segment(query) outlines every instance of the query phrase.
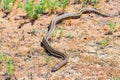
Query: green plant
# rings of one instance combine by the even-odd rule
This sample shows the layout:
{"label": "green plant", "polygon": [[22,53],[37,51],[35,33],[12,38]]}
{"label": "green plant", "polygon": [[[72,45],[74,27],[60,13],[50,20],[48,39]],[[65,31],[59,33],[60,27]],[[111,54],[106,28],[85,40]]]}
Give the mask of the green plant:
{"label": "green plant", "polygon": [[18,6],[20,8],[24,8],[24,5],[21,1]]}
{"label": "green plant", "polygon": [[5,62],[6,63],[6,67],[9,75],[12,75],[14,73],[13,68],[13,62],[11,58],[4,56],[2,56],[4,55],[0,53],[0,62]]}
{"label": "green plant", "polygon": [[99,8],[97,6],[97,2],[98,4],[100,0],[83,0],[81,1],[82,3],[83,8],[84,7],[88,5],[91,5],[95,7],[93,8]]}
{"label": "green plant", "polygon": [[36,15],[43,13],[46,9],[46,7],[42,5],[36,3],[35,6],[35,10],[34,10]]}
{"label": "green plant", "polygon": [[101,41],[100,43],[102,46],[106,46],[108,44],[109,40],[107,37],[106,39]]}
{"label": "green plant", "polygon": [[72,34],[73,33],[69,32],[67,37],[70,38],[72,38]]}
{"label": "green plant", "polygon": [[86,7],[86,4],[84,3],[82,3],[82,7]]}
{"label": "green plant", "polygon": [[0,61],[1,63],[4,59],[4,57],[2,53],[0,53]]}
{"label": "green plant", "polygon": [[2,7],[3,3],[2,5],[2,0],[0,0],[0,9],[2,9],[3,5]]}
{"label": "green plant", "polygon": [[8,74],[11,75],[14,73],[13,68],[13,64],[12,66],[13,61],[9,58],[7,60],[7,67],[6,65],[8,72]]}
{"label": "green plant", "polygon": [[[15,2],[15,0],[3,0],[4,7],[4,9],[8,9],[6,10],[10,11],[12,7],[10,6],[13,6]],[[1,1],[2,1],[2,0],[1,0]]]}
{"label": "green plant", "polygon": [[20,3],[19,7],[24,8],[28,14],[29,18],[33,20],[34,19],[38,18],[40,14],[42,14],[46,9],[45,5],[41,4],[43,3],[39,4],[41,3],[36,3],[35,1],[31,0],[27,0],[26,3],[27,4]]}
{"label": "green plant", "polygon": [[120,80],[120,77],[116,78],[111,79],[113,80]]}
{"label": "green plant", "polygon": [[47,64],[50,60],[50,56],[46,57],[46,62]]}
{"label": "green plant", "polygon": [[119,77],[114,80],[120,80],[120,77]]}
{"label": "green plant", "polygon": [[100,0],[92,0],[94,3],[98,3]]}
{"label": "green plant", "polygon": [[63,34],[64,28],[60,28],[60,38]]}
{"label": "green plant", "polygon": [[53,11],[54,10],[55,10],[59,7],[63,8],[64,10],[68,4],[69,4],[70,0],[40,0],[43,5],[47,8]]}
{"label": "green plant", "polygon": [[116,28],[116,24],[112,21],[109,21],[108,24],[110,28],[112,31]]}
{"label": "green plant", "polygon": [[35,34],[39,33],[37,29],[31,29],[30,32],[32,35],[37,35]]}
{"label": "green plant", "polygon": [[27,0],[25,7],[26,12],[27,12],[29,17],[31,18],[29,19],[33,19],[35,16],[34,15],[32,2],[29,0]]}
{"label": "green plant", "polygon": [[52,9],[50,10],[55,10],[58,6],[59,3],[57,1],[53,0],[41,0],[41,3],[47,8]]}
{"label": "green plant", "polygon": [[50,1],[49,4],[50,2],[49,8],[50,6],[51,10],[53,10],[57,9],[59,3],[55,1]]}
{"label": "green plant", "polygon": [[62,0],[62,8],[65,9],[66,7],[70,2],[70,0]]}
{"label": "green plant", "polygon": [[53,32],[51,35],[52,39],[53,38],[55,37],[55,33]]}
{"label": "green plant", "polygon": [[[22,8],[27,12],[28,16],[31,20],[35,20],[35,19],[39,18],[40,15],[47,9],[47,10],[51,10],[53,13],[54,11],[55,10],[59,7],[64,9],[64,7],[65,9],[68,3],[69,5],[70,0],[40,0],[40,2],[36,2],[36,0],[25,0],[25,2],[21,2],[23,1],[19,2],[18,6],[20,7],[18,8]],[[7,9],[9,12],[11,10],[12,6],[14,6],[16,0],[0,0],[0,4],[1,2],[0,7],[0,8]]]}

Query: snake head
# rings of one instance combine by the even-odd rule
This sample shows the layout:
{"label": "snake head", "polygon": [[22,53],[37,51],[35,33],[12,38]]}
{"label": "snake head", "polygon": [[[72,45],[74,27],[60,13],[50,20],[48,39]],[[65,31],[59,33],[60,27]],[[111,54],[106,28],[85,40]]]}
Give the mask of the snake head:
{"label": "snake head", "polygon": [[58,70],[54,67],[53,66],[51,72],[54,72]]}
{"label": "snake head", "polygon": [[41,41],[40,46],[43,47],[44,47],[44,45]]}

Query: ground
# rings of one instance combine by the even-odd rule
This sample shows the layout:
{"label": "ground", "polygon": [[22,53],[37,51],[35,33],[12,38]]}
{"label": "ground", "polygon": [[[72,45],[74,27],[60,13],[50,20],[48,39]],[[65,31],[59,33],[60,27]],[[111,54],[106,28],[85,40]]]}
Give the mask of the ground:
{"label": "ground", "polygon": [[[51,45],[56,49],[64,53],[69,56],[69,60],[67,64],[57,71],[55,72],[51,72],[51,67],[58,63],[61,59],[55,58],[57,57],[50,56],[45,52],[44,48],[40,45],[43,37],[45,36],[49,25],[51,20],[59,14],[43,15],[38,19],[36,20],[35,21],[33,25],[29,22],[29,19],[25,19],[20,16],[22,16],[26,15],[25,11],[19,8],[17,8],[6,17],[2,17],[6,15],[1,11],[0,14],[0,52],[6,56],[11,57],[15,64],[13,67],[14,67],[14,77],[12,74],[12,80],[15,80],[16,77],[19,80],[115,80],[115,79],[120,77],[120,16],[112,17],[103,17],[97,14],[93,13],[88,13],[82,14],[79,18],[73,19],[66,19],[56,25],[56,27],[55,31],[53,35],[55,35],[50,38]],[[100,8],[98,10],[101,12],[108,14],[114,14],[120,12],[120,1],[118,0],[111,0],[107,2],[105,0],[101,0],[99,4]],[[5,64],[1,63],[0,66],[0,80],[11,80],[7,78],[11,77],[5,73],[7,73],[7,68],[6,70]],[[67,6],[64,13],[76,12],[77,11],[81,8],[81,4],[72,4]],[[109,21],[113,21],[116,25],[115,29],[111,31],[109,24],[108,26]],[[107,37],[108,40],[109,39],[108,43],[104,45],[101,45],[101,41],[105,41]],[[61,28],[65,29],[61,32]]]}

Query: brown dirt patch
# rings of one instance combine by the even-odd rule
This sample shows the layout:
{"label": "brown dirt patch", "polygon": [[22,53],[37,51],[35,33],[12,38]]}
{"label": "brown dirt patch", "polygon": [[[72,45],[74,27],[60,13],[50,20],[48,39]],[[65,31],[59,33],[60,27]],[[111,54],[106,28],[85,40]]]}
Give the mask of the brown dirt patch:
{"label": "brown dirt patch", "polygon": [[[0,52],[6,56],[7,56],[11,57],[16,64],[14,67],[14,73],[17,79],[20,80],[112,80],[118,77],[120,77],[120,27],[120,16],[111,18],[109,17],[105,18],[93,13],[83,14],[80,18],[74,19],[70,19],[64,20],[56,26],[57,29],[55,33],[55,37],[51,37],[51,45],[58,50],[65,53],[66,54],[70,56],[68,64],[63,67],[59,70],[53,73],[50,72],[52,66],[53,66],[58,62],[61,60],[51,56],[49,61],[47,65],[46,64],[46,59],[48,56],[45,51],[40,45],[41,42],[43,37],[47,31],[49,23],[50,23],[51,19],[58,15],[53,14],[49,16],[45,15],[41,16],[41,18],[35,21],[34,25],[31,25],[31,23],[26,23],[30,20],[28,19],[23,19],[19,16],[23,16],[27,14],[23,10],[19,9],[15,9],[15,11],[11,13],[9,17],[3,18],[4,14],[1,10],[0,13]],[[104,1],[106,0],[101,0],[101,2],[99,3],[101,12],[108,13],[110,14],[117,13],[120,8],[120,1],[118,0],[110,0],[108,3]],[[7,73],[7,71],[4,64],[2,62],[0,65],[0,80],[4,80],[8,75],[1,75]],[[114,34],[106,35],[110,30],[108,23],[110,21],[112,21],[116,23],[116,27],[113,33]],[[65,12],[70,12],[75,11],[81,7],[81,5],[69,5]],[[109,44],[103,47],[98,43],[102,40],[103,40],[107,38],[109,38]],[[62,36],[61,38],[60,36],[60,32],[59,28],[63,27],[64,29]],[[20,28],[18,27],[22,24],[24,25]],[[22,23],[27,22],[24,24]],[[71,36],[71,38],[68,37]]]}

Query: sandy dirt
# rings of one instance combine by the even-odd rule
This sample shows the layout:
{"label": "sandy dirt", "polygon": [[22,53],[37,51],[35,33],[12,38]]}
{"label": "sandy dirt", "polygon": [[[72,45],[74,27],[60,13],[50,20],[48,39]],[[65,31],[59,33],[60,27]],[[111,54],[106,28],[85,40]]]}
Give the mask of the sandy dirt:
{"label": "sandy dirt", "polygon": [[[40,46],[43,36],[45,36],[49,25],[51,20],[59,14],[43,15],[38,19],[37,19],[32,26],[28,19],[24,19],[20,16],[24,16],[27,14],[22,9],[18,8],[14,10],[6,17],[4,18],[2,17],[6,15],[1,11],[0,12],[0,51],[2,54],[11,58],[15,64],[13,67],[14,69],[14,75],[10,76],[7,73],[6,65],[4,63],[0,63],[0,80],[15,80],[15,78],[18,80],[115,80],[115,79],[120,77],[120,16],[112,17],[103,17],[97,14],[91,13],[86,13],[79,17],[80,18],[72,19],[68,19],[64,20],[56,25],[56,28],[53,34],[55,36],[51,36],[50,41],[52,46],[56,49],[66,54],[67,55],[69,55],[69,59],[68,63],[59,70],[55,72],[51,73],[51,67],[58,63],[58,62],[62,60],[52,56],[50,56],[45,52],[44,48]],[[105,0],[101,0],[99,4],[100,8],[98,10],[102,12],[107,14],[111,14],[118,13],[119,10],[120,12],[120,0],[109,0],[109,2],[105,2]],[[77,11],[81,8],[81,4],[71,4],[66,8],[65,13],[74,12],[72,11]],[[108,24],[110,20],[114,22],[115,22],[116,26],[114,30],[110,33],[111,30]],[[107,44],[108,45],[102,46],[100,42],[105,40],[107,37],[109,40]],[[62,35],[60,32],[60,28],[64,29]],[[46,58],[50,60],[47,62]]]}

